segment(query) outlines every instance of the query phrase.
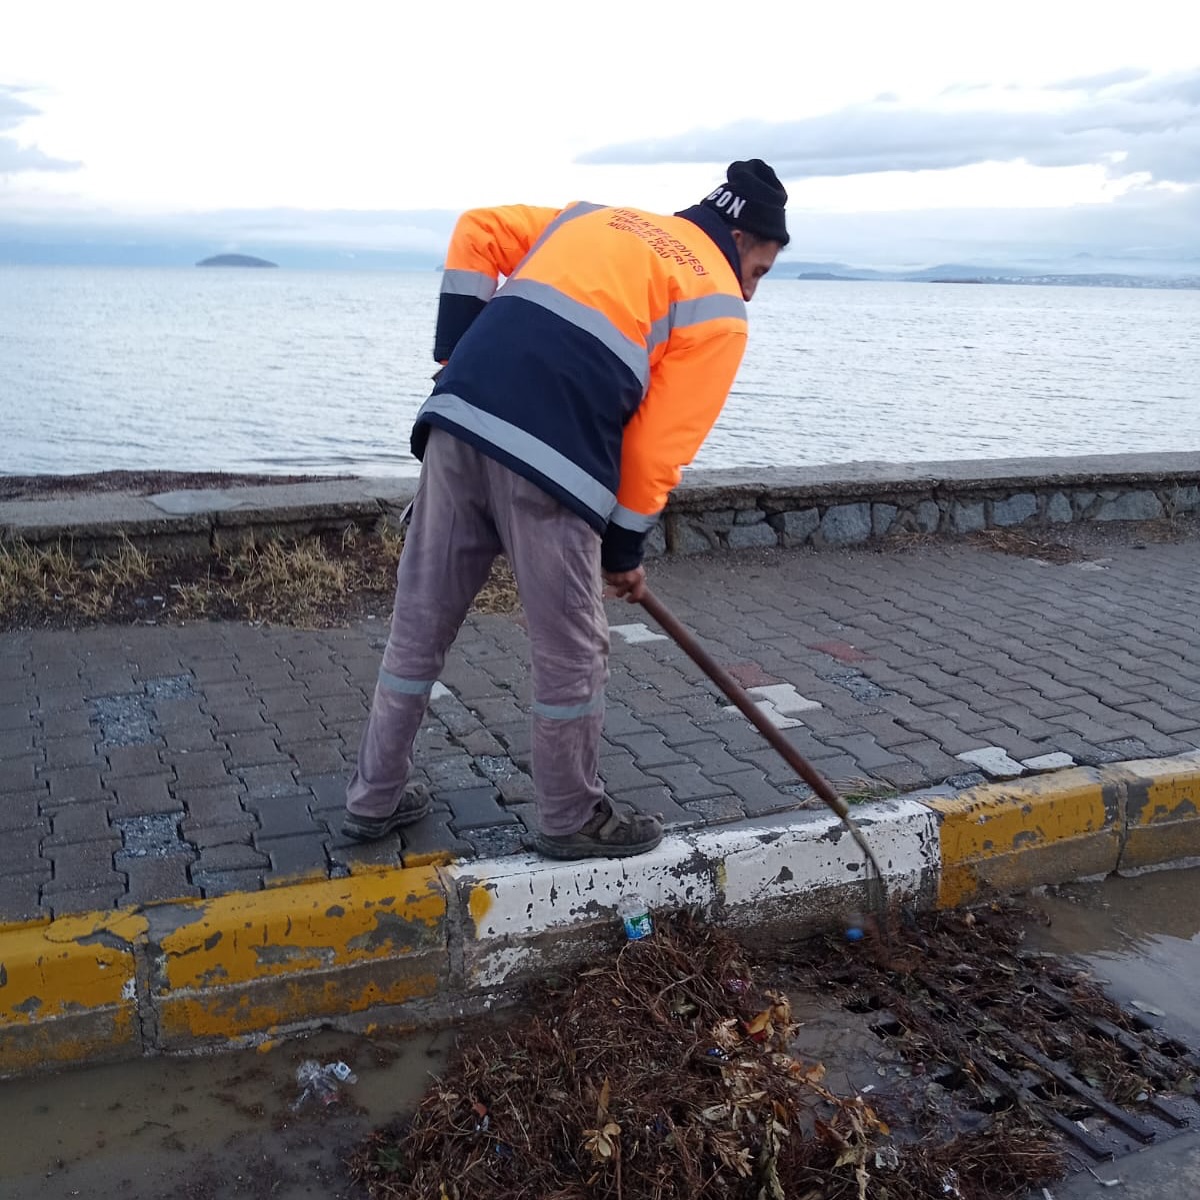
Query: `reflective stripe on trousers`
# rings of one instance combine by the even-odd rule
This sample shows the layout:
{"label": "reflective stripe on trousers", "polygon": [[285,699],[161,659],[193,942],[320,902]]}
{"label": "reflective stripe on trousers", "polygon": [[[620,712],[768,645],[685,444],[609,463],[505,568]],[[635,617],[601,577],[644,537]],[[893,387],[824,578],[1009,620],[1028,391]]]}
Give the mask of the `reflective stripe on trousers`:
{"label": "reflective stripe on trousers", "polygon": [[441,429],[431,431],[400,565],[390,634],[346,805],[362,816],[386,816],[393,811],[411,774],[413,745],[448,650],[497,554],[505,553],[517,578],[530,639],[534,697],[532,721],[533,774],[540,825],[547,834],[574,833],[590,818],[602,793],[598,772],[608,654],[608,630],[602,602],[599,567],[600,536],[585,521],[535,485]]}

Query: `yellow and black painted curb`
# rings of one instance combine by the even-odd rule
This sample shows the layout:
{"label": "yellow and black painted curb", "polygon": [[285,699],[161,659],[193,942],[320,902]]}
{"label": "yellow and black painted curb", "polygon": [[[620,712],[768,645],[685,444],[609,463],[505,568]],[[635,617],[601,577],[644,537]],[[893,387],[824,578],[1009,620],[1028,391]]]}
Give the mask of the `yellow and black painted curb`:
{"label": "yellow and black painted curb", "polygon": [[[865,865],[857,845],[833,816],[806,812],[800,820],[719,827],[667,838],[656,851],[630,859],[556,863],[530,856],[392,869],[372,867],[340,879],[308,881],[198,901],[190,899],[0,928],[0,1076],[70,1064],[263,1042],[306,1028],[445,1020],[499,1002],[527,981],[611,951],[621,933],[614,915],[621,898],[636,892],[657,912],[696,907],[761,938],[821,927],[863,908]],[[890,896],[915,908],[954,907],[987,895],[1200,859],[1200,753],[1075,769],[947,793],[941,788],[857,807],[854,814],[885,870]]]}

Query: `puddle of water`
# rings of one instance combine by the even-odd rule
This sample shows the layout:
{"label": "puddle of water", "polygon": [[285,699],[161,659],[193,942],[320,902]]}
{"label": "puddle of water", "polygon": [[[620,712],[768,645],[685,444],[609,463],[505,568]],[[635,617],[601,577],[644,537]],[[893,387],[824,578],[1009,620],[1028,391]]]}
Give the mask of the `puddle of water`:
{"label": "puddle of water", "polygon": [[[346,1197],[351,1191],[341,1159],[350,1146],[373,1127],[412,1110],[449,1051],[454,1031],[393,1036],[322,1033],[261,1053],[250,1051],[216,1057],[156,1058],[0,1083],[0,1127],[5,1131],[0,1159],[0,1200],[63,1200],[68,1197],[119,1197],[123,1200],[218,1200],[266,1197],[276,1200]],[[296,1081],[296,1069],[306,1058],[325,1063],[343,1060],[353,1068],[359,1082],[343,1086],[341,1099],[327,1108],[311,1099],[297,1113],[290,1110],[302,1090]]]}
{"label": "puddle of water", "polygon": [[1117,1003],[1142,1011],[1148,1021],[1196,1045],[1200,1035],[1200,904],[1196,899],[1200,885],[1200,867],[1154,872],[1130,878],[1114,876],[1097,883],[1070,885],[1038,898],[1034,903],[1051,919],[1048,927],[1031,927],[1027,941],[1028,947],[1070,956],[1085,963]]}

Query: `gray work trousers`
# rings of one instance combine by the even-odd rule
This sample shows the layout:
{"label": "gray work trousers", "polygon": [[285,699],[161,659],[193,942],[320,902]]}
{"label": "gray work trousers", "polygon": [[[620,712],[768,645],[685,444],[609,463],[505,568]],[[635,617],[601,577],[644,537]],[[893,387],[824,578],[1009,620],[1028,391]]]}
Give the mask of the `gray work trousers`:
{"label": "gray work trousers", "polygon": [[390,632],[355,770],[347,790],[347,809],[368,818],[392,814],[411,773],[413,745],[445,657],[496,556],[503,551],[514,571],[530,637],[533,692],[532,737],[533,777],[541,831],[554,835],[576,833],[593,815],[603,791],[597,772],[610,648],[600,580],[600,535],[585,521],[534,484],[445,431],[434,429],[430,434],[400,563]]}

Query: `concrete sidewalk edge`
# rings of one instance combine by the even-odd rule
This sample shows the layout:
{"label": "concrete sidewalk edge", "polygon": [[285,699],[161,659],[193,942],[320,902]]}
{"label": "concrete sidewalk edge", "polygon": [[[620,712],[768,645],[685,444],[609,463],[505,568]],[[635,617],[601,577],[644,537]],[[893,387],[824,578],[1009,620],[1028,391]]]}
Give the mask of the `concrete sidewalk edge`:
{"label": "concrete sidewalk edge", "polygon": [[[668,837],[656,851],[630,859],[556,863],[531,855],[398,869],[367,869],[343,879],[296,881],[264,891],[106,911],[32,924],[0,926],[0,1075],[128,1057],[256,1044],[322,1025],[350,1028],[443,1021],[504,1002],[525,984],[612,952],[623,936],[614,910],[623,897],[637,893],[656,914],[694,908],[756,942],[827,928],[866,910],[865,862],[855,842],[832,814],[805,813],[802,820],[757,820]],[[1200,752],[1071,770],[958,791],[937,788],[857,807],[854,813],[883,868],[892,902],[920,909],[956,907],[982,897],[1124,870],[1137,871],[1200,857]]]}

